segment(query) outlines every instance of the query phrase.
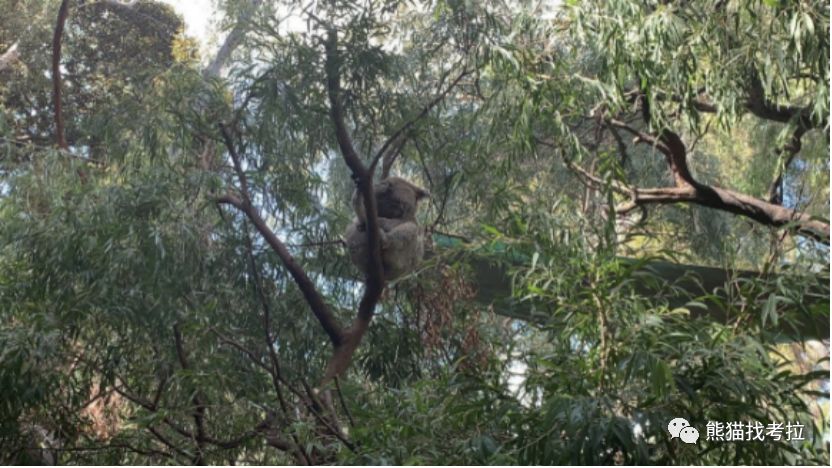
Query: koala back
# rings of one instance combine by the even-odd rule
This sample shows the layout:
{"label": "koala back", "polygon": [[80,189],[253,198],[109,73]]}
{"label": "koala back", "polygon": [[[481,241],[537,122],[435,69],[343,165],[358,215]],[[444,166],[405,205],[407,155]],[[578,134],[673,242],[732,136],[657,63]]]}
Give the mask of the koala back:
{"label": "koala back", "polygon": [[[421,262],[424,252],[424,235],[423,230],[416,222],[397,219],[379,218],[379,224],[381,233],[382,260],[385,277],[389,281],[398,278],[414,270]],[[352,262],[366,275],[369,265],[369,252],[367,236],[367,232],[360,221],[356,219],[347,229],[345,236],[347,247]]]}

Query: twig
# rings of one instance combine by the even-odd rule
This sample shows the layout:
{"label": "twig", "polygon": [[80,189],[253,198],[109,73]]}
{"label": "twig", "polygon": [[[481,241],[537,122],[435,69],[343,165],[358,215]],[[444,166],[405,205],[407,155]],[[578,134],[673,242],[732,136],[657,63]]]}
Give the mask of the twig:
{"label": "twig", "polygon": [[355,423],[347,405],[344,398],[340,385],[340,379],[336,376],[334,380],[337,394],[338,392],[339,400],[345,413],[347,417],[351,427],[355,427]]}

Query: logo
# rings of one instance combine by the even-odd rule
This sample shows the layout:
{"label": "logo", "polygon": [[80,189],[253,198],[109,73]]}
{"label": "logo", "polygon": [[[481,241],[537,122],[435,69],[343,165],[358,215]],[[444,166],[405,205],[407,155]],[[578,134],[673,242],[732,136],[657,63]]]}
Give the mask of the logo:
{"label": "logo", "polygon": [[696,444],[699,437],[699,433],[697,429],[691,426],[687,420],[683,418],[673,418],[668,424],[667,429],[671,436],[671,439],[680,438],[683,443],[690,444]]}

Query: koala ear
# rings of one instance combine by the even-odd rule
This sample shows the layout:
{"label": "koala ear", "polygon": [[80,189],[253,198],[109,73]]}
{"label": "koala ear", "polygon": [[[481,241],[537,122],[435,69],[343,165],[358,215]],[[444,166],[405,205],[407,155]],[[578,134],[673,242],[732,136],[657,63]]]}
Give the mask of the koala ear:
{"label": "koala ear", "polygon": [[431,196],[429,191],[425,189],[418,187],[414,186],[414,187],[416,194],[416,201],[420,200],[424,198],[428,198]]}

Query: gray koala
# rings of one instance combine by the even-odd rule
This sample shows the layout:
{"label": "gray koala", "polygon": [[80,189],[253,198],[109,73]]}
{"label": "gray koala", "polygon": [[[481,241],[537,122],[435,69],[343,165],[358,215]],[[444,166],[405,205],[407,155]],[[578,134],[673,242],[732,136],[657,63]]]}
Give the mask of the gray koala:
{"label": "gray koala", "polygon": [[[430,195],[427,191],[403,179],[396,177],[389,177],[374,185],[374,193],[376,198],[381,239],[382,261],[386,280],[392,280],[407,274],[419,265],[424,253],[424,231],[417,223],[415,217],[418,201]],[[346,243],[352,261],[363,273],[367,273],[369,262],[369,253],[366,228],[366,217],[362,198],[356,191],[352,201],[357,217],[348,228],[345,234]]]}
{"label": "gray koala", "polygon": [[[407,274],[418,266],[422,259],[424,251],[424,236],[422,227],[413,221],[407,221],[385,218],[379,218],[379,222],[381,237],[382,261],[386,280],[392,280]],[[352,262],[366,275],[369,262],[369,253],[366,229],[360,229],[360,224],[356,219],[348,228],[345,235],[347,246]]]}
{"label": "gray koala", "polygon": [[[415,220],[417,201],[430,196],[429,192],[400,177],[388,177],[376,183],[373,190],[376,198],[378,217],[385,218],[407,220]],[[356,190],[353,194],[352,203],[358,219],[362,224],[367,220],[362,195]]]}

